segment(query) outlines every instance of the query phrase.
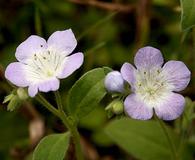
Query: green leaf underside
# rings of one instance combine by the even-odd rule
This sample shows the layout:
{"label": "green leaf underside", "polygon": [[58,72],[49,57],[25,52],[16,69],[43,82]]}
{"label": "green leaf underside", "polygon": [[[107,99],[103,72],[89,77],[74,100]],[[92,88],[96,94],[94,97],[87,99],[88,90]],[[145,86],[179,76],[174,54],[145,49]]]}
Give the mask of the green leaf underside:
{"label": "green leaf underside", "polygon": [[[166,138],[163,132],[163,131],[158,123],[154,121],[141,121],[124,118],[125,119],[116,120],[110,123],[105,129],[106,134],[117,144],[126,151],[126,152],[140,160],[160,160],[171,159],[171,152]],[[177,136],[170,130],[169,131],[174,139],[174,143]]]}
{"label": "green leaf underside", "polygon": [[192,28],[194,25],[195,27],[195,0],[181,0],[181,6],[182,10],[181,21],[182,30],[186,30]]}
{"label": "green leaf underside", "polygon": [[69,132],[61,134],[54,134],[47,136],[40,141],[40,142],[35,149],[34,153],[33,154],[33,160],[63,160],[65,156],[67,149],[68,149],[70,136]]}
{"label": "green leaf underside", "polygon": [[74,84],[69,93],[68,100],[68,108],[70,115],[77,118],[81,118],[85,116],[93,110],[98,104],[104,96],[105,96],[106,92],[104,85],[104,79],[106,74],[111,71],[111,69],[104,67],[106,68],[100,68],[94,69],[90,71],[85,74]]}

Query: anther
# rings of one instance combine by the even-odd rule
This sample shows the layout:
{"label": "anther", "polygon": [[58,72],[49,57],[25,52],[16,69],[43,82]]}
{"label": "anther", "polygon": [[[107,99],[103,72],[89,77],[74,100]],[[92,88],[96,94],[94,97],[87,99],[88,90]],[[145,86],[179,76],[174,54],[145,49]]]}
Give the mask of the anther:
{"label": "anther", "polygon": [[34,59],[37,60],[37,56],[38,55],[34,54]]}

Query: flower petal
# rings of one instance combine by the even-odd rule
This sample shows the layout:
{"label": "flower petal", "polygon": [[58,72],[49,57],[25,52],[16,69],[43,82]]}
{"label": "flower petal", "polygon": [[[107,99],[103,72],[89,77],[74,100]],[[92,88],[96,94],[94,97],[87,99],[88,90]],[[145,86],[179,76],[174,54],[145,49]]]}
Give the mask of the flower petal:
{"label": "flower petal", "polygon": [[49,79],[45,81],[39,83],[38,86],[39,91],[45,92],[54,91],[58,90],[59,88],[60,83],[58,79],[56,78],[52,78],[50,79]]}
{"label": "flower petal", "polygon": [[34,54],[40,53],[41,52],[47,49],[47,44],[45,40],[45,39],[42,38],[38,36],[34,35],[32,35],[23,42],[17,47],[15,55],[18,61],[23,62],[24,62]]}
{"label": "flower petal", "polygon": [[25,71],[25,65],[19,62],[14,62],[10,64],[9,64],[6,69],[5,71],[5,75],[6,79],[7,79],[15,85],[20,87],[24,87],[28,86],[29,83],[26,78]]}
{"label": "flower petal", "polygon": [[163,67],[163,72],[165,73],[167,82],[172,85],[173,85],[173,91],[181,91],[186,88],[190,81],[191,75],[191,73],[184,63],[180,61],[168,61]]}
{"label": "flower petal", "polygon": [[171,92],[170,91],[170,95],[166,97],[168,98],[166,99],[165,99],[154,108],[156,115],[160,118],[164,120],[173,120],[179,117],[182,113],[184,109],[185,104],[185,100],[183,96],[179,94]]}
{"label": "flower petal", "polygon": [[121,68],[121,74],[124,80],[126,80],[131,86],[133,90],[135,79],[135,70],[136,70],[133,65],[132,65],[128,63],[124,63]]}
{"label": "flower petal", "polygon": [[163,63],[163,57],[160,51],[161,50],[155,49],[157,48],[149,47],[150,46],[139,49],[135,56],[134,61],[135,64],[138,69],[146,69],[146,70],[150,69],[154,67],[161,67]]}
{"label": "flower petal", "polygon": [[104,85],[105,83],[105,88],[110,92],[119,92],[123,93],[124,91],[124,79],[122,77],[121,73],[117,71],[113,71],[109,73],[108,73],[105,78]]}
{"label": "flower petal", "polygon": [[30,85],[28,89],[28,93],[30,97],[35,97],[35,96],[38,92],[38,86],[36,85]]}
{"label": "flower petal", "polygon": [[49,38],[47,42],[49,47],[55,48],[56,49],[60,52],[62,52],[66,55],[69,55],[75,48],[77,44],[77,41],[71,29],[67,29],[69,30],[59,31],[57,31],[52,34]]}
{"label": "flower petal", "polygon": [[136,95],[137,94],[133,94],[129,95],[125,100],[124,103],[126,113],[131,117],[135,119],[145,120],[149,119],[153,116],[153,112],[152,108],[149,107],[140,100]]}
{"label": "flower petal", "polygon": [[59,73],[57,77],[61,79],[64,78],[68,77],[70,75],[82,65],[83,63],[84,58],[83,53],[79,52],[80,53],[76,53],[70,56],[68,56],[64,63],[64,66],[61,73]]}

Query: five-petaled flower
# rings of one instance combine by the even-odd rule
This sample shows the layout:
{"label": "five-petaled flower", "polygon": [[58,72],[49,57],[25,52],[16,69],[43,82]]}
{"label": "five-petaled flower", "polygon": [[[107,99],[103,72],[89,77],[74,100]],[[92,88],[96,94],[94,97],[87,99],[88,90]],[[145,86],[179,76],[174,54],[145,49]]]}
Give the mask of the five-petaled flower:
{"label": "five-petaled flower", "polygon": [[70,75],[82,65],[83,61],[83,53],[80,52],[70,55],[75,48],[77,44],[75,37],[71,29],[61,31],[57,31],[52,34],[47,41],[39,36],[33,35],[28,38],[17,47],[15,55],[16,59],[20,62],[14,62],[8,65],[5,72],[5,77],[11,82],[15,85],[21,87],[28,87],[28,92],[31,97],[34,97],[39,91],[46,92],[51,91],[55,91],[59,89],[59,84],[60,84],[59,80],[67,77]]}
{"label": "five-petaled flower", "polygon": [[179,61],[168,61],[162,68],[163,62],[163,58],[161,53],[158,49],[151,47],[144,47],[139,50],[135,56],[134,61],[136,68],[132,65],[128,63],[124,63],[121,69],[121,73],[123,78],[130,84],[132,92],[129,96],[127,96],[124,102],[125,110],[127,114],[131,117],[135,119],[140,119],[145,120],[150,119],[153,115],[153,110],[155,111],[156,115],[160,118],[164,120],[171,120],[175,119],[180,116],[184,109],[185,104],[185,100],[183,96],[179,94],[175,93],[181,91],[186,88],[190,80],[191,73],[183,62]]}

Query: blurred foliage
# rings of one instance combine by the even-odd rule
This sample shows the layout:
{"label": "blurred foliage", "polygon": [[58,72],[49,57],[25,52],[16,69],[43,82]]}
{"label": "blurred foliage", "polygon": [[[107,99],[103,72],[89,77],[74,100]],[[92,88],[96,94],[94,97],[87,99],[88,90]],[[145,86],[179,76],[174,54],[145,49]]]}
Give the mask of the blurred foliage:
{"label": "blurred foliage", "polygon": [[14,151],[14,147],[17,151],[17,148],[23,148],[25,152],[26,149],[25,148],[29,145],[28,134],[28,122],[26,118],[16,113],[14,113],[10,114],[10,112],[4,111],[1,108],[0,110],[0,115],[1,119],[0,128],[0,158],[3,160],[7,160],[11,159],[10,153],[13,153]]}
{"label": "blurred foliage", "polygon": [[[72,28],[78,40],[78,45],[75,52],[80,51],[84,52],[85,56],[84,66],[68,78],[61,81],[61,91],[64,99],[67,98],[68,91],[77,79],[87,71],[97,67],[107,66],[119,70],[122,64],[127,61],[132,62],[137,49],[144,46],[149,45],[161,49],[166,61],[170,59],[181,60],[185,62],[192,72],[192,79],[188,88],[183,92],[185,96],[189,96],[192,100],[187,100],[186,110],[182,117],[173,123],[169,124],[176,134],[183,137],[181,144],[188,146],[182,150],[186,150],[190,153],[184,152],[190,157],[192,153],[195,153],[195,134],[193,129],[194,119],[194,101],[195,96],[194,92],[195,84],[194,72],[195,64],[195,29],[189,29],[183,33],[180,23],[181,11],[179,0],[148,0],[149,5],[145,8],[140,4],[142,0],[102,0],[99,2],[106,2],[110,4],[118,4],[135,6],[141,10],[141,13],[134,9],[128,12],[114,11],[88,5],[82,5],[66,0],[1,0],[0,3],[0,99],[3,102],[4,97],[10,93],[10,87],[5,79],[3,75],[5,67],[11,62],[16,60],[14,55],[16,47],[30,35],[35,34],[42,36],[47,39],[51,33],[57,30],[62,30]],[[25,105],[18,110],[11,113],[6,111],[6,105],[1,103],[0,114],[0,160],[31,160],[34,146],[31,146],[29,135],[29,126],[32,118],[26,110],[28,110]],[[110,158],[124,160],[135,157],[140,153],[134,153],[132,147],[126,152],[113,144],[121,139],[114,140],[105,133],[102,128],[107,125],[108,119],[104,109],[110,97],[108,96],[102,103],[88,115],[82,119],[79,124],[81,136],[89,143],[89,150],[95,149],[102,160],[106,155]],[[44,115],[45,128],[45,133],[60,132],[65,131],[60,122],[35,102],[31,101],[37,112]],[[54,103],[53,93],[49,93],[50,103]],[[136,144],[126,144],[130,146]],[[123,141],[127,140],[124,137]],[[148,129],[145,130],[152,132]]]}
{"label": "blurred foliage", "polygon": [[193,0],[181,0],[182,13],[181,20],[182,29],[185,30],[192,28],[195,24],[195,7],[194,9],[195,5],[195,1]]}

